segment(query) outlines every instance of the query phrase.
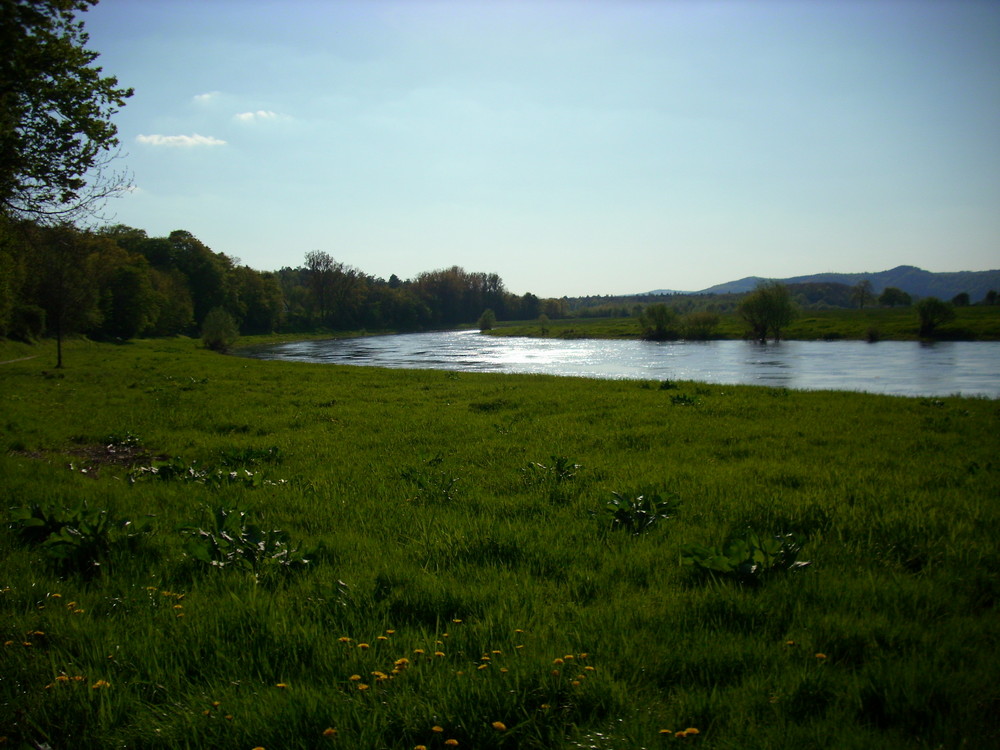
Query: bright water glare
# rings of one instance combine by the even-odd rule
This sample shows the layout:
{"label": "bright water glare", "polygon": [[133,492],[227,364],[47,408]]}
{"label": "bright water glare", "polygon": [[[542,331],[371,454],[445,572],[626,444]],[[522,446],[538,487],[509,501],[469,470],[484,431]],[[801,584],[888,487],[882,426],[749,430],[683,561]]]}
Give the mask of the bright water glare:
{"label": "bright water glare", "polygon": [[716,384],[749,384],[800,389],[847,390],[910,396],[942,396],[956,394],[1000,398],[1000,342],[940,342],[926,345],[918,342],[792,341],[763,344],[735,340],[700,342],[655,342],[628,340],[521,338],[487,336],[474,331],[456,331],[341,339],[291,342],[245,353],[257,358],[397,368],[484,372],[544,374],[609,379],[690,380]]}

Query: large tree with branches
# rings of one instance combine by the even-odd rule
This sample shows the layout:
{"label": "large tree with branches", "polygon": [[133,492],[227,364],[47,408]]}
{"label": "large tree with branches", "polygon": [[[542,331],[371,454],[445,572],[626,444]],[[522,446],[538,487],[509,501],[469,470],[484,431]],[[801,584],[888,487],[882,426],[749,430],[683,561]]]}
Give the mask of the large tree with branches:
{"label": "large tree with branches", "polygon": [[0,0],[0,195],[0,212],[9,219],[54,220],[61,222],[93,213],[109,196],[127,187],[127,179],[107,171],[119,144],[112,117],[132,94],[132,89],[120,87],[115,77],[102,75],[102,68],[93,64],[99,54],[85,48],[89,38],[77,16],[96,4],[97,0]]}

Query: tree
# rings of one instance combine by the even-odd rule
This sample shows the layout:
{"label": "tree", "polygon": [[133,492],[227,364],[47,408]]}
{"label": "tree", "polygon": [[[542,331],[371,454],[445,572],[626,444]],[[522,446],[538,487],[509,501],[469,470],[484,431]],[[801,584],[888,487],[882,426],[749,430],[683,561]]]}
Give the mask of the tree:
{"label": "tree", "polygon": [[935,297],[925,297],[916,304],[916,310],[918,314],[920,323],[919,333],[920,337],[929,337],[937,327],[954,319],[955,313],[952,306]]}
{"label": "tree", "polygon": [[662,302],[644,307],[639,317],[639,321],[643,338],[653,340],[663,340],[677,336],[674,327],[677,317],[677,312]]}
{"label": "tree", "polygon": [[878,303],[883,306],[891,307],[900,306],[908,306],[912,303],[912,299],[909,294],[895,287],[886,287],[878,299]]}
{"label": "tree", "polygon": [[202,328],[202,340],[205,347],[209,349],[223,353],[227,352],[239,337],[239,333],[235,320],[226,310],[220,307],[216,307],[209,311],[206,316]]}
{"label": "tree", "polygon": [[718,314],[706,311],[694,311],[683,316],[680,321],[681,333],[685,339],[694,340],[705,340],[711,338],[720,322]]}
{"label": "tree", "polygon": [[33,266],[45,272],[31,275],[33,297],[44,311],[47,328],[56,335],[57,351],[57,368],[63,368],[62,341],[66,334],[87,329],[99,321],[98,290],[96,279],[86,271],[91,250],[92,238],[67,223],[52,227],[32,227],[29,234]]}
{"label": "tree", "polygon": [[491,308],[487,308],[480,317],[478,321],[478,326],[481,332],[492,330],[496,323],[496,316],[494,312]]}
{"label": "tree", "polygon": [[965,307],[970,305],[970,295],[966,292],[961,292],[953,297],[952,304],[956,307]]}
{"label": "tree", "polygon": [[864,308],[866,304],[874,299],[874,294],[871,282],[867,279],[863,279],[852,287],[851,296],[852,302],[856,304],[859,308]]}
{"label": "tree", "polygon": [[63,221],[96,211],[104,199],[128,186],[122,177],[108,175],[107,168],[119,143],[112,118],[134,91],[119,86],[116,78],[102,75],[102,68],[92,65],[99,54],[84,48],[89,39],[76,15],[85,11],[98,0],[0,0],[0,139],[0,212],[15,218],[58,219]]}
{"label": "tree", "polygon": [[751,335],[756,341],[765,342],[770,334],[776,342],[780,339],[781,330],[794,320],[796,312],[788,287],[779,282],[771,281],[761,283],[739,303],[738,312],[749,327]]}

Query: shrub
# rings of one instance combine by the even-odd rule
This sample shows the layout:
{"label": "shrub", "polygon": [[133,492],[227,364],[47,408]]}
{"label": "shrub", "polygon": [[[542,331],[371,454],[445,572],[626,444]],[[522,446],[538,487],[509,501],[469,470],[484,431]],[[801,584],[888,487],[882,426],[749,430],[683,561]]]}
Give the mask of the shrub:
{"label": "shrub", "polygon": [[925,297],[916,304],[916,309],[920,322],[919,335],[926,338],[931,335],[937,327],[954,319],[955,313],[952,306],[935,297]]}
{"label": "shrub", "polygon": [[228,351],[239,337],[237,324],[231,315],[224,309],[218,307],[213,309],[207,314],[203,324],[201,336],[204,346],[209,349],[224,353]]}
{"label": "shrub", "polygon": [[478,326],[481,332],[484,332],[492,329],[496,323],[496,316],[493,310],[488,307],[481,315],[478,321]]}

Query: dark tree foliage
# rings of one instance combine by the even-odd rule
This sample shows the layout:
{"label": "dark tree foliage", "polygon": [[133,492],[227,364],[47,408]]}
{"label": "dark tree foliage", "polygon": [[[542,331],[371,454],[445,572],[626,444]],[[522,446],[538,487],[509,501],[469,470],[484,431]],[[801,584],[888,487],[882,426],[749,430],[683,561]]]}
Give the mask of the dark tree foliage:
{"label": "dark tree foliage", "polygon": [[919,319],[919,334],[922,338],[931,336],[937,327],[951,321],[955,318],[955,312],[951,305],[935,297],[925,297],[917,302],[916,309]]}
{"label": "dark tree foliage", "polygon": [[663,303],[656,303],[643,308],[639,317],[639,321],[643,338],[650,340],[664,340],[679,337],[676,328],[678,315],[675,309]]}
{"label": "dark tree foliage", "polygon": [[747,324],[752,338],[761,342],[766,341],[769,335],[776,341],[780,339],[781,330],[794,320],[796,311],[787,286],[779,282],[760,283],[755,291],[748,294],[740,303],[738,309],[739,314]]}
{"label": "dark tree foliage", "polygon": [[889,307],[904,306],[908,306],[913,303],[911,296],[907,293],[895,287],[886,287],[878,299],[880,305]]}
{"label": "dark tree foliage", "polygon": [[76,16],[95,4],[97,0],[0,0],[0,189],[0,212],[12,218],[59,217],[63,220],[95,210],[103,199],[125,187],[123,181],[104,172],[118,143],[117,130],[111,119],[133,91],[119,86],[116,78],[102,75],[102,69],[93,64],[99,53],[85,49],[88,38]]}

